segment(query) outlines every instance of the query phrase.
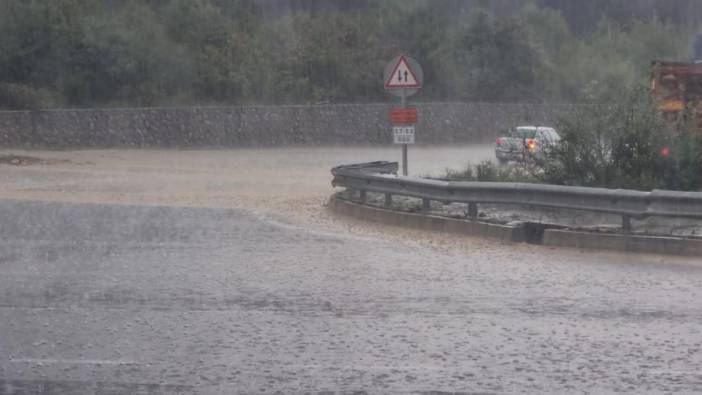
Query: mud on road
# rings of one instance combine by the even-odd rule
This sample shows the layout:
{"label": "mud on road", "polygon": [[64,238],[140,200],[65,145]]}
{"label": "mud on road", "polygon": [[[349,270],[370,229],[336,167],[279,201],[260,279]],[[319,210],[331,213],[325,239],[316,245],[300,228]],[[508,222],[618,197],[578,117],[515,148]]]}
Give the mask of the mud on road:
{"label": "mud on road", "polygon": [[[98,151],[25,153],[44,159],[70,159],[53,165],[0,166],[0,393],[217,393],[359,391],[375,393],[472,392],[490,393],[655,392],[696,392],[702,387],[702,264],[696,259],[593,253],[508,244],[366,224],[333,217],[322,206],[332,190],[328,170],[335,163],[388,158],[395,150],[329,149],[210,151]],[[448,161],[461,162],[469,148],[416,151],[417,172],[441,171]],[[480,148],[472,156],[490,155]]]}

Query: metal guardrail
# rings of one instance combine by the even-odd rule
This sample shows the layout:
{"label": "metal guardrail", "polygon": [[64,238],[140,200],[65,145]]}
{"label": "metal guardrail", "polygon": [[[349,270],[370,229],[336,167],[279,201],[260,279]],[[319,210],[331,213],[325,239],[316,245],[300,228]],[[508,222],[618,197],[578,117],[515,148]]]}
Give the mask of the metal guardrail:
{"label": "metal guardrail", "polygon": [[397,176],[398,163],[382,161],[339,166],[335,167],[331,170],[333,177],[332,185],[345,187],[351,190],[359,191],[359,197],[362,202],[366,202],[366,192],[385,193],[385,205],[389,207],[392,203],[392,196],[408,196],[422,199],[422,210],[428,213],[431,200],[446,203],[467,203],[469,216],[475,220],[478,215],[478,203],[523,205],[535,207],[579,210],[622,215],[622,230],[631,231],[631,218],[639,219],[652,216],[659,216],[702,219],[702,192],[685,192],[658,190],[648,192],[629,190],[519,183],[445,181]]}

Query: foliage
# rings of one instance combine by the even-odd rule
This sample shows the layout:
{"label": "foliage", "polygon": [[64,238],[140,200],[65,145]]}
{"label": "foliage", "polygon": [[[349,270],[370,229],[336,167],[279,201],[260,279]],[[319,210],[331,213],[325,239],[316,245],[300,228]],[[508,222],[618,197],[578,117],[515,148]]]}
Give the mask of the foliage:
{"label": "foliage", "polygon": [[425,69],[425,87],[417,98],[425,101],[448,100],[532,102],[580,101],[595,97],[611,100],[621,89],[639,85],[647,79],[652,58],[686,59],[702,15],[690,0],[680,0],[675,8],[661,1],[641,0],[621,2],[546,0],[448,0],[441,2],[426,0],[347,1],[337,0],[157,0],[0,0],[0,83],[5,84],[0,108],[24,108],[66,106],[143,106],[204,103],[317,103],[387,101],[379,80],[385,61],[405,51],[420,61]]}
{"label": "foliage", "polygon": [[540,76],[545,74],[543,59],[527,40],[525,27],[518,19],[512,18],[493,22],[488,14],[483,11],[478,11],[471,14],[449,34],[449,38],[440,49],[438,68],[440,75],[449,76],[446,83],[452,83],[443,90],[448,94],[456,95],[462,100],[499,101],[541,101],[543,97]]}
{"label": "foliage", "polygon": [[694,128],[692,122],[692,117],[687,117],[678,128],[678,135],[671,141],[670,148],[670,155],[666,158],[665,189],[696,191],[702,191],[702,137],[699,133],[693,132]]}
{"label": "foliage", "polygon": [[0,108],[12,110],[29,109],[33,110],[53,106],[57,104],[57,100],[50,91],[39,89],[34,89],[25,85],[9,83],[0,83]]}
{"label": "foliage", "polygon": [[523,163],[513,163],[504,166],[498,165],[489,160],[485,160],[476,165],[473,165],[469,163],[463,168],[459,170],[446,169],[443,178],[451,180],[463,181],[500,182],[518,182],[533,183],[541,181],[535,175],[538,171],[534,165]]}
{"label": "foliage", "polygon": [[461,170],[446,169],[445,178],[453,180],[481,181],[532,182],[567,185],[644,190],[661,189],[692,191],[702,191],[702,136],[695,130],[694,123],[696,119],[689,113],[675,126],[663,122],[656,110],[656,105],[645,88],[623,90],[621,100],[606,105],[594,103],[575,107],[559,119],[557,127],[561,135],[561,142],[542,156],[529,158],[522,162],[499,166],[490,161],[484,161],[475,166],[469,164]]}
{"label": "foliage", "polygon": [[663,123],[655,109],[655,104],[644,87],[623,92],[623,100],[605,105],[579,106],[561,118],[557,125],[562,137],[561,142],[542,163],[543,171],[539,176],[542,181],[557,184],[648,190],[657,188],[670,189],[696,190],[702,187],[702,144],[698,135],[693,133],[692,128],[682,125],[676,130],[672,130]]}

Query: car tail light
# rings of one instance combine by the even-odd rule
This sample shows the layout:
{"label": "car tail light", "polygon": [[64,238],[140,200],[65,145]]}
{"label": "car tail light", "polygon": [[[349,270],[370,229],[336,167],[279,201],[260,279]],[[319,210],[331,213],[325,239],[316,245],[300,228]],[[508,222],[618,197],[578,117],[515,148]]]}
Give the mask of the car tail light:
{"label": "car tail light", "polygon": [[499,137],[496,139],[496,145],[499,146],[501,145],[501,141]]}
{"label": "car tail light", "polygon": [[661,149],[661,155],[666,158],[669,157],[670,153],[670,151],[669,147],[665,147]]}
{"label": "car tail light", "polygon": [[535,150],[537,144],[535,139],[527,139],[527,147],[531,150]]}

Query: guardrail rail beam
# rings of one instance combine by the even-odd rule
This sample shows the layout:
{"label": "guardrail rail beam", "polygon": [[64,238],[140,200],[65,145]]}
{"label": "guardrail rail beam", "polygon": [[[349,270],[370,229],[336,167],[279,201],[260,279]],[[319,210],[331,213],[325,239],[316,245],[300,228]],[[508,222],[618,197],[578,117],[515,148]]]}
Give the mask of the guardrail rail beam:
{"label": "guardrail rail beam", "polygon": [[579,210],[622,215],[622,229],[626,232],[631,231],[631,219],[658,216],[702,219],[702,192],[687,192],[654,190],[650,192],[616,189],[522,183],[443,181],[402,176],[397,176],[398,162],[374,162],[337,166],[332,169],[333,180],[332,185],[360,191],[362,201],[366,201],[366,191],[385,194],[385,205],[389,207],[392,203],[392,196],[404,196],[422,199],[422,211],[428,212],[432,200],[448,203],[467,203],[470,218],[478,219],[478,204],[482,203],[519,205],[545,208]]}

